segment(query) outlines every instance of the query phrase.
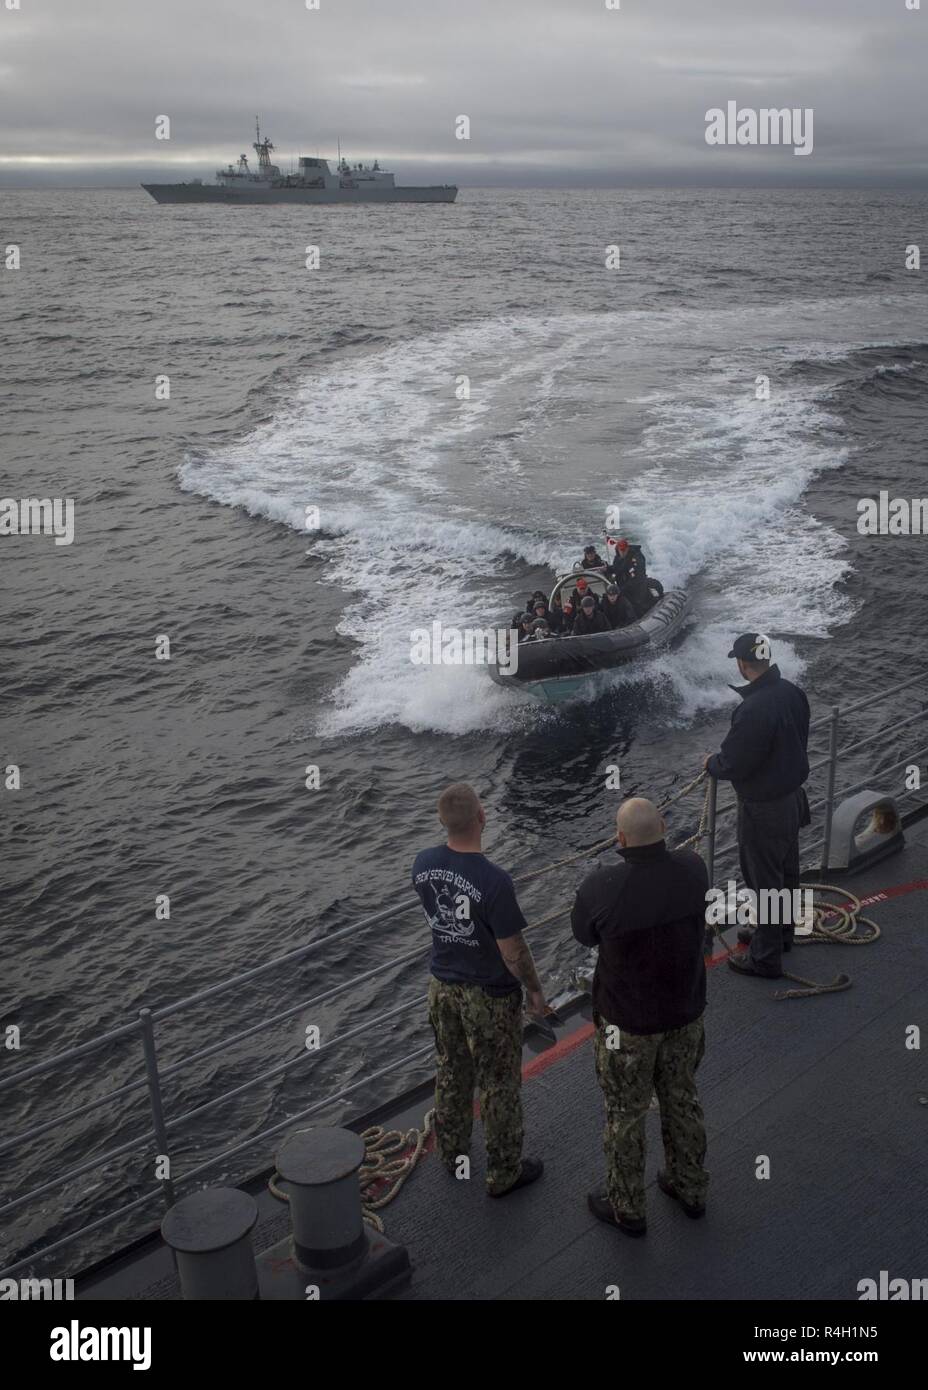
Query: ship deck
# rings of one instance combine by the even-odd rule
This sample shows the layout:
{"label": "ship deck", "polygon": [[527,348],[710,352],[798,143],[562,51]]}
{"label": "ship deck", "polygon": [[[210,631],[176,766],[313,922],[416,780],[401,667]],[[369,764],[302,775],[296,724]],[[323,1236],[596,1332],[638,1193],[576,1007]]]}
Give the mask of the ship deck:
{"label": "ship deck", "polygon": [[[864,901],[885,893],[867,911],[883,931],[874,945],[855,948],[817,944],[797,948],[785,961],[792,971],[824,981],[845,970],[854,981],[846,993],[777,1002],[772,996],[781,983],[734,976],[717,956],[710,971],[706,1057],[699,1076],[708,1133],[711,1186],[707,1219],[693,1222],[655,1186],[661,1143],[657,1114],[648,1116],[648,1235],[636,1241],[599,1224],[586,1209],[585,1192],[602,1178],[602,1102],[593,1071],[588,1002],[566,1019],[556,1044],[530,1042],[523,1071],[527,1153],[545,1158],[545,1173],[538,1183],[501,1201],[489,1201],[483,1193],[482,1132],[476,1124],[470,1182],[454,1181],[429,1153],[384,1215],[387,1237],[406,1245],[413,1267],[411,1282],[392,1297],[404,1300],[518,1299],[545,1300],[604,1299],[608,1286],[619,1286],[621,1300],[857,1299],[860,1279],[922,1276],[928,1233],[924,1159],[928,1146],[928,1072],[923,1051],[906,1048],[906,1028],[924,1024],[928,982],[928,820],[908,826],[904,851],[847,881]],[[154,1240],[99,1268],[78,1286],[78,1298],[171,1298],[179,1296],[167,1251]],[[267,1195],[264,1182],[255,1188],[261,1213],[253,1244],[259,1253],[287,1233],[287,1210]],[[375,1119],[390,1127],[420,1122],[430,1100],[423,1087]],[[769,1157],[770,1179],[755,1176],[760,1155]]]}

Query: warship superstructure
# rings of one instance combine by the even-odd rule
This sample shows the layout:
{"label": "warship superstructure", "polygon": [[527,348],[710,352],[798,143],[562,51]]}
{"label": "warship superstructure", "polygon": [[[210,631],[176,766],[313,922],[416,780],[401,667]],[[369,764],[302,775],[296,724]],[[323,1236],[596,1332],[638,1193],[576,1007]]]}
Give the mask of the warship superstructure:
{"label": "warship superstructure", "polygon": [[218,170],[213,185],[198,179],[174,184],[141,184],[158,203],[201,203],[260,204],[293,203],[452,203],[459,191],[455,185],[397,187],[392,173],[383,170],[376,158],[371,165],[349,163],[339,155],[334,172],[325,158],[300,156],[297,172],[285,174],[270,160],[274,146],[268,138],[261,140],[259,124],[256,120],[256,139],[253,145],[257,159],[257,168],[252,167],[246,154],[242,152],[237,162]]}

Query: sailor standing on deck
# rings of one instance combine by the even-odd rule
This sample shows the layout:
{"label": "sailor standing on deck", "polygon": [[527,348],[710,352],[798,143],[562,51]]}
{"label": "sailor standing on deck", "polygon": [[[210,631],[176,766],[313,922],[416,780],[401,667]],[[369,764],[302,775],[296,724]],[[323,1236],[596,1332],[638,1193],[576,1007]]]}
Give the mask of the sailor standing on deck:
{"label": "sailor standing on deck", "polygon": [[456,783],[447,787],[438,800],[438,816],[447,833],[447,844],[418,853],[411,874],[432,931],[431,979],[429,989],[429,1016],[438,1049],[434,1122],[439,1157],[450,1173],[456,1173],[458,1160],[470,1150],[475,1085],[478,1090],[487,1152],[486,1186],[490,1196],[501,1197],[536,1180],[544,1170],[541,1160],[522,1157],[521,1063],[522,1059],[522,986],[526,988],[528,1012],[538,1016],[549,1012],[529,949],[521,934],[526,926],[510,877],[481,853],[481,837],[487,818],[477,795],[468,784]]}
{"label": "sailor standing on deck", "polygon": [[706,976],[703,947],[708,876],[703,860],[691,850],[668,851],[664,839],[665,822],[652,801],[634,797],[620,805],[616,824],[622,862],[594,871],[580,885],[570,918],[574,935],[583,945],[600,948],[593,981],[594,1047],[597,1076],[605,1098],[606,1120],[604,1142],[607,1174],[605,1188],[589,1192],[588,1205],[597,1218],[632,1236],[646,1233],[645,1174],[645,1123],[653,1091],[657,1093],[666,1166],[658,1176],[659,1187],[693,1218],[704,1216],[709,1178],[704,1166],[706,1135],[694,1075],[704,1052],[703,1014],[706,1000]]}
{"label": "sailor standing on deck", "polygon": [[[808,802],[803,786],[809,775],[807,748],[810,714],[808,699],[802,690],[782,677],[776,664],[771,664],[769,640],[761,634],[739,635],[727,656],[737,659],[738,670],[748,685],[734,688],[742,701],[732,715],[731,727],[718,753],[707,757],[704,766],[711,776],[732,782],[738,801],[737,824],[741,872],[746,886],[760,895],[765,890],[787,891],[791,902],[800,886],[799,829],[810,822]],[[739,973],[778,978],[782,971],[782,952],[791,949],[795,927],[790,910],[785,912],[786,921],[765,922],[762,909],[745,957],[729,956],[728,965]],[[769,891],[757,899],[760,904],[775,902]]]}

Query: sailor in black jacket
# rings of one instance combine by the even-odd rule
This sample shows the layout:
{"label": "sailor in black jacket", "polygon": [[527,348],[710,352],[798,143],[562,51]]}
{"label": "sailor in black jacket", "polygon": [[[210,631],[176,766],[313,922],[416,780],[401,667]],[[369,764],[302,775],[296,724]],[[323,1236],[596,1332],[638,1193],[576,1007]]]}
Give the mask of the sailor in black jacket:
{"label": "sailor in black jacket", "polygon": [[572,636],[583,636],[595,633],[609,632],[612,630],[608,621],[601,611],[597,608],[595,599],[590,594],[582,599],[580,611],[573,621]]}
{"label": "sailor in black jacket", "polygon": [[631,605],[635,612],[636,617],[642,617],[653,605],[655,601],[649,589],[646,562],[641,547],[621,540],[617,546],[615,559],[612,568],[613,579],[622,595]]}
{"label": "sailor in black jacket", "polygon": [[577,892],[571,918],[574,937],[584,945],[599,947],[593,986],[596,1067],[607,1110],[604,1143],[607,1165],[606,1191],[594,1190],[587,1199],[592,1212],[600,1219],[634,1236],[645,1232],[645,1121],[653,1091],[659,1101],[666,1167],[657,1179],[663,1191],[678,1200],[690,1217],[704,1214],[708,1177],[704,1167],[705,1131],[694,1076],[704,1051],[703,1016],[706,997],[706,975],[703,951],[708,874],[701,858],[689,850],[667,851],[663,819],[654,804],[644,798],[632,798],[621,805],[616,821],[622,861],[590,873]]}
{"label": "sailor in black jacket", "polygon": [[[738,798],[738,835],[741,872],[746,886],[757,891],[800,888],[799,829],[808,822],[808,803],[803,787],[809,773],[807,746],[810,712],[804,691],[782,677],[776,664],[771,664],[769,640],[761,634],[745,634],[737,638],[728,655],[737,659],[739,671],[748,684],[734,688],[741,698],[719,752],[707,758],[704,765],[711,776],[731,782]],[[791,949],[795,924],[786,910],[773,922],[758,921],[746,958],[730,957],[728,962],[737,972],[778,978],[782,970],[782,951]],[[774,901],[767,893],[758,899],[760,906]]]}
{"label": "sailor in black jacket", "polygon": [[612,630],[627,626],[637,621],[637,614],[635,609],[625,597],[619,594],[618,589],[614,584],[609,584],[600,605],[600,610]]}

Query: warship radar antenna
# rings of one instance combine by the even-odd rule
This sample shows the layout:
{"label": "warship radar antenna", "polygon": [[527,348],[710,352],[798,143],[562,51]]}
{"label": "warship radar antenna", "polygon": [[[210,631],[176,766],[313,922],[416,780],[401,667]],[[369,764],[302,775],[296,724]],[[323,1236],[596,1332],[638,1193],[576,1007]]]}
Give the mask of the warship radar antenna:
{"label": "warship radar antenna", "polygon": [[259,169],[269,170],[271,166],[270,161],[270,153],[275,147],[267,137],[262,143],[260,136],[260,130],[259,117],[256,115],[256,140],[253,146],[258,157]]}

